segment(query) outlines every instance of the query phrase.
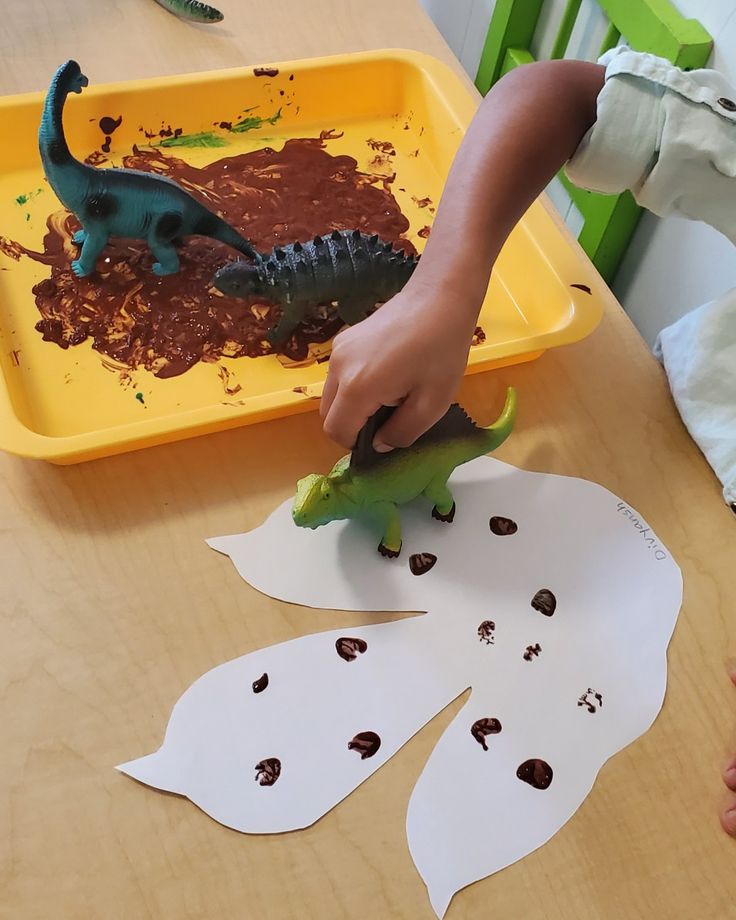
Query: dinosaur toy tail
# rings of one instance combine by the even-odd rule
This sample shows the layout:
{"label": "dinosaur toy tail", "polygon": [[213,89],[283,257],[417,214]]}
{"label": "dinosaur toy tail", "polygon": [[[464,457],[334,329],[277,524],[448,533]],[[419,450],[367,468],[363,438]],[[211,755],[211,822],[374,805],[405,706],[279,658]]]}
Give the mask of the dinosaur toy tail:
{"label": "dinosaur toy tail", "polygon": [[517,403],[516,390],[512,387],[508,387],[505,404],[500,416],[493,424],[485,429],[489,439],[487,447],[489,452],[498,448],[508,437],[511,433],[513,429],[516,417]]}
{"label": "dinosaur toy tail", "polygon": [[262,257],[256,248],[245,238],[218,216],[209,212],[205,212],[194,228],[195,233],[210,237],[228,245],[256,262],[260,262]]}

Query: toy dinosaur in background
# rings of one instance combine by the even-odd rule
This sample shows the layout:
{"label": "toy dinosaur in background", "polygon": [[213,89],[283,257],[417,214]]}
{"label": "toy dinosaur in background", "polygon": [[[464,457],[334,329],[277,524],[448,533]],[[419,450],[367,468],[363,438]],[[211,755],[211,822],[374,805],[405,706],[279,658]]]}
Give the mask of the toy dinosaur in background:
{"label": "toy dinosaur in background", "polygon": [[215,8],[197,0],[156,0],[160,5],[177,16],[195,22],[208,23],[221,22],[224,18],[223,14]]}
{"label": "toy dinosaur in background", "polygon": [[282,314],[278,324],[266,334],[271,343],[284,342],[310,310],[318,305],[336,302],[339,315],[349,326],[359,322],[379,303],[385,302],[401,290],[411,275],[419,259],[380,240],[377,235],[370,236],[357,230],[335,230],[329,235],[315,236],[313,240],[303,243],[297,242],[258,256],[252,263],[239,261],[226,265],[215,274],[213,284],[222,293],[256,302],[264,299],[281,305]]}
{"label": "toy dinosaur in background", "polygon": [[314,529],[332,521],[364,517],[381,528],[382,537],[377,550],[385,557],[398,557],[402,544],[399,507],[422,495],[433,503],[432,517],[450,523],[454,518],[456,504],[446,483],[455,468],[498,448],[512,432],[516,413],[516,392],[509,387],[504,408],[498,420],[488,428],[479,428],[457,404],[453,404],[445,415],[410,447],[396,449],[388,453],[378,453],[372,448],[373,436],[394,410],[385,406],[370,419],[361,431],[352,454],[341,459],[327,476],[311,474],[298,482],[292,515],[297,526]]}
{"label": "toy dinosaur in background", "polygon": [[79,278],[94,272],[96,262],[111,235],[145,240],[156,258],[153,271],[160,275],[176,273],[180,261],[173,244],[185,235],[202,235],[218,240],[255,259],[260,258],[253,246],[217,215],[202,205],[175,182],[167,177],[131,169],[99,169],[80,162],[73,157],[66,142],[62,121],[64,103],[70,92],[79,93],[89,82],[76,62],[70,60],[60,67],[53,78],[45,102],[39,134],[39,147],[46,178],[63,205],[80,220],[83,228],[74,235],[74,242],[82,245],[80,257],[72,262],[72,269]]}

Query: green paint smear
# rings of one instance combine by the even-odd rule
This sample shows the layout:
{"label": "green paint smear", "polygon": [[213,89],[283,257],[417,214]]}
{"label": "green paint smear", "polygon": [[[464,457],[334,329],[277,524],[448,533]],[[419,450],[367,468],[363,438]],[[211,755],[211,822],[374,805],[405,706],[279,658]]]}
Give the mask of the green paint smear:
{"label": "green paint smear", "polygon": [[43,188],[40,188],[35,191],[24,194],[19,195],[15,200],[19,206],[23,206],[43,192]]}
{"label": "green paint smear", "polygon": [[144,404],[144,396],[142,392],[138,392],[135,394],[135,398],[142,404]]}
{"label": "green paint smear", "polygon": [[[232,126],[231,131],[234,133],[242,133],[262,127],[265,124],[274,125],[282,116],[282,112],[280,108],[275,114],[269,117],[247,116]],[[244,111],[253,111],[251,109]]]}
{"label": "green paint smear", "polygon": [[166,138],[154,146],[167,147],[195,147],[208,148],[228,146],[228,141],[220,135],[214,132],[200,132],[200,133],[181,135],[177,137]]}
{"label": "green paint smear", "polygon": [[[228,146],[228,140],[220,134],[212,131],[207,131],[166,138],[152,145],[158,147],[218,148]],[[260,128],[264,125],[273,125],[282,118],[282,110],[278,109],[271,117],[263,117],[252,115],[247,115],[229,129],[230,133],[243,133]],[[253,111],[257,107],[242,110],[246,113]]]}

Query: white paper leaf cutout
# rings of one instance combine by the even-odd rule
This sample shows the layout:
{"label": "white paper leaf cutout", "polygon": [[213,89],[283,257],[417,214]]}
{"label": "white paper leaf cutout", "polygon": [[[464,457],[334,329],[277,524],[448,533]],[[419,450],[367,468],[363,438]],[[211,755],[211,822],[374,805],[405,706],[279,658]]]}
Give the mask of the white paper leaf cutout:
{"label": "white paper leaf cutout", "polygon": [[[251,653],[210,670],[191,685],[174,707],[161,750],[117,768],[146,784],[185,795],[218,822],[245,833],[274,833],[303,828],[315,822],[372,774],[436,714],[468,687],[457,683],[459,669],[444,666],[442,655],[429,663],[426,656],[437,649],[437,639],[428,615],[385,624],[317,633]],[[266,764],[259,777],[265,784],[256,781],[258,764]]]}
{"label": "white paper leaf cutout", "polygon": [[175,705],[161,751],[119,767],[142,782],[186,795],[219,822],[250,833],[278,832],[310,825],[360,784],[439,711],[470,686],[473,695],[441,738],[413,792],[407,818],[408,843],[437,915],[442,917],[455,891],[525,856],[552,836],[581,805],[604,761],[648,729],[662,705],[666,681],[666,651],[682,599],[681,573],[658,538],[630,508],[606,490],[585,481],[525,472],[483,457],[458,469],[450,482],[458,508],[452,526],[435,521],[421,502],[402,511],[404,545],[400,559],[388,561],[375,552],[379,535],[353,523],[332,524],[312,533],[293,526],[288,502],[252,533],[209,540],[210,546],[229,555],[243,578],[267,595],[306,606],[354,610],[429,611],[398,622],[317,633],[238,658],[203,675]]}

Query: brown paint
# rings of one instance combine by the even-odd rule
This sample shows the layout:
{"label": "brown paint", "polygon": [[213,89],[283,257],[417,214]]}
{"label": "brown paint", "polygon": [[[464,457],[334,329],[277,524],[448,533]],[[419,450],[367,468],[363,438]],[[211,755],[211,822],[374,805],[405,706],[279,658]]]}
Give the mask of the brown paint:
{"label": "brown paint", "polygon": [[437,556],[430,553],[419,553],[410,555],[409,564],[411,573],[416,576],[422,575],[428,572],[433,568],[437,561]]}
{"label": "brown paint", "polygon": [[508,518],[500,516],[494,516],[490,518],[489,527],[492,533],[497,536],[507,536],[516,534],[518,530],[518,526],[516,522]]}
{"label": "brown paint", "polygon": [[484,752],[488,750],[488,746],[485,739],[488,735],[500,733],[502,730],[502,726],[499,720],[495,718],[486,718],[480,719],[473,723],[470,730],[473,737],[483,748]]}
{"label": "brown paint", "polygon": [[543,790],[549,787],[553,778],[553,770],[547,762],[538,758],[534,758],[526,761],[519,766],[516,774],[519,779],[537,789]]}
{"label": "brown paint", "polygon": [[381,745],[381,739],[375,732],[369,731],[357,733],[354,737],[348,744],[348,749],[359,752],[362,760],[372,757],[377,752]]}
{"label": "brown paint", "polygon": [[592,294],[591,288],[587,285],[580,283],[576,283],[569,285],[572,287],[580,290],[590,295]]}
{"label": "brown paint", "polygon": [[[93,275],[77,280],[69,265],[77,249],[70,240],[79,223],[64,210],[49,215],[42,253],[0,237],[0,251],[16,261],[24,256],[51,267],[51,276],[32,288],[41,318],[35,326],[45,340],[65,349],[91,338],[94,350],[130,369],[144,368],[161,378],[178,376],[200,361],[215,362],[221,357],[256,357],[273,352],[264,335],[277,319],[278,307],[268,303],[250,304],[216,294],[210,283],[217,268],[239,256],[231,248],[205,237],[188,237],[180,248],[181,269],[177,274],[160,278],[151,272],[153,257],[144,241],[114,238],[109,242]],[[327,153],[325,140],[339,135],[326,131],[321,138],[288,139],[279,151],[269,147],[221,159],[200,169],[159,149],[137,150],[123,158],[123,166],[170,176],[244,234],[261,250],[341,229],[357,228],[415,254],[415,246],[403,237],[410,225],[388,187],[392,179],[361,172],[354,157]],[[291,338],[276,350],[286,363],[313,364],[316,346],[328,342],[343,325],[331,307],[327,304],[308,316]]]}
{"label": "brown paint", "polygon": [[262,786],[272,786],[279,779],[281,772],[281,761],[277,758],[267,758],[258,763],[255,767],[256,775],[255,779]]}
{"label": "brown paint", "polygon": [[358,655],[362,655],[366,651],[368,646],[366,641],[360,638],[342,637],[337,639],[335,645],[337,653],[343,660],[350,662],[355,660]]}
{"label": "brown paint", "polygon": [[150,131],[142,126],[139,127],[139,131],[144,134],[145,137],[150,140],[157,137],[163,139],[173,137],[180,137],[184,130],[180,127],[175,129],[170,125],[166,125],[162,121],[160,130],[152,130]]}
{"label": "brown paint", "polygon": [[218,373],[222,381],[224,390],[226,394],[231,396],[235,395],[242,390],[242,386],[236,383],[233,387],[230,383],[231,374],[228,369],[221,365],[218,369]]}
{"label": "brown paint", "polygon": [[258,679],[252,683],[252,689],[255,694],[258,694],[262,692],[267,688],[269,683],[269,679],[268,674],[264,672],[264,674]]}
{"label": "brown paint", "polygon": [[108,162],[108,158],[100,151],[94,151],[86,158],[85,158],[84,162],[92,166],[98,166]]}
{"label": "brown paint", "polygon": [[382,141],[370,138],[366,142],[371,149],[377,152],[390,156],[396,156],[396,151],[392,141]]}
{"label": "brown paint", "polygon": [[555,612],[557,604],[556,598],[551,590],[544,588],[536,592],[531,602],[531,606],[544,616],[551,617]]}
{"label": "brown paint", "polygon": [[109,116],[103,116],[99,121],[99,128],[104,135],[112,135],[122,122],[122,115],[115,119]]}
{"label": "brown paint", "polygon": [[260,67],[255,67],[253,70],[254,75],[257,77],[273,77],[277,76],[279,72],[278,68]]}
{"label": "brown paint", "polygon": [[[577,703],[578,707],[585,707],[590,714],[595,714],[598,710],[598,709],[603,707],[603,698],[601,694],[589,687],[585,693],[580,696]],[[593,700],[597,701],[594,704]]]}
{"label": "brown paint", "polygon": [[481,623],[477,629],[477,633],[479,637],[479,641],[484,642],[487,644],[494,644],[495,640],[494,634],[495,630],[495,623],[489,619]]}

